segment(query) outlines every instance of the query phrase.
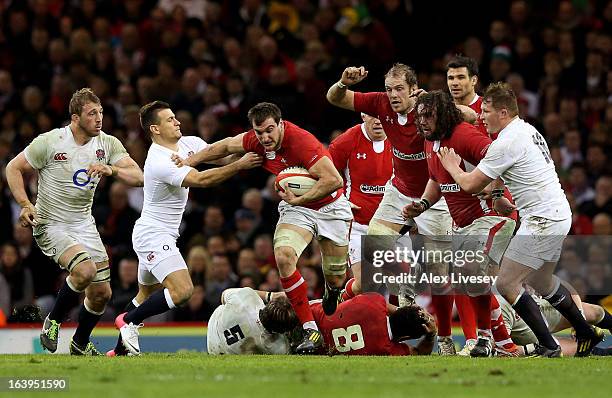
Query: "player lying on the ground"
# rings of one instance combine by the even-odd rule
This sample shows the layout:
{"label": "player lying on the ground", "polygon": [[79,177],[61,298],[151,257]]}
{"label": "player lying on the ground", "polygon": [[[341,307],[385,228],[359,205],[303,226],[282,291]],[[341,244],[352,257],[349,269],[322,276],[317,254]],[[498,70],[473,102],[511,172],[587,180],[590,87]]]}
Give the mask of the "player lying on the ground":
{"label": "player lying on the ground", "polygon": [[[419,306],[397,307],[386,303],[382,295],[375,293],[366,293],[339,304],[336,313],[330,316],[325,316],[320,299],[309,303],[320,331],[329,354],[362,355],[430,355],[437,331],[434,318]],[[207,346],[209,354],[246,354],[250,353],[269,354],[289,353],[289,341],[286,336],[278,334],[293,330],[298,324],[295,313],[283,293],[276,293],[257,291],[247,288],[226,289],[222,296],[223,305],[217,308],[211,317],[208,326]],[[402,342],[423,337],[415,348]],[[301,341],[298,332],[297,344]]]}
{"label": "player lying on the ground", "polygon": [[[347,301],[340,303],[335,313],[330,316],[326,316],[318,301],[311,301],[311,306],[315,320],[322,333],[325,344],[331,354],[358,355],[431,355],[437,331],[435,320],[427,311],[416,305],[397,307],[387,303],[384,297],[377,293],[363,293]],[[407,340],[422,338],[416,346],[405,344]]]}
{"label": "player lying on the ground", "polygon": [[[536,336],[526,323],[516,312],[509,303],[500,296],[498,296],[500,307],[504,321],[513,341],[517,344],[522,355],[529,355],[535,350],[538,340]],[[538,305],[551,333],[562,331],[572,327],[571,323],[557,310],[546,300],[536,295],[531,295]],[[612,332],[610,321],[610,315],[602,306],[581,302],[578,295],[571,295],[578,306],[582,308],[586,321],[591,325],[596,325],[602,328],[606,328]],[[577,344],[574,340],[569,338],[557,337],[558,342],[560,345],[564,356],[573,356],[576,352]],[[592,355],[610,355],[609,349],[594,347]],[[604,334],[600,329],[596,329],[599,333]]]}
{"label": "player lying on the ground", "polygon": [[285,334],[299,326],[299,322],[289,300],[284,293],[258,291],[248,288],[228,288],[221,295],[221,305],[215,309],[208,323],[207,342],[207,350],[209,354],[290,354],[290,341]]}

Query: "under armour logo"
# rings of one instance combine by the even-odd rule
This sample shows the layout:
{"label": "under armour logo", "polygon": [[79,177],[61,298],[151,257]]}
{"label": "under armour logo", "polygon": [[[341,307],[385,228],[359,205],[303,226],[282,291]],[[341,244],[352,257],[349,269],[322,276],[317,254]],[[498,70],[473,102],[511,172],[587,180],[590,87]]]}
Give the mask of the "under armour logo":
{"label": "under armour logo", "polygon": [[357,153],[356,156],[357,159],[366,159],[367,154],[365,153]]}
{"label": "under armour logo", "polygon": [[394,122],[393,118],[391,118],[388,114],[385,119],[387,123],[393,124]]}
{"label": "under armour logo", "polygon": [[287,160],[286,162],[285,158],[281,158],[280,160],[283,164],[287,164]]}

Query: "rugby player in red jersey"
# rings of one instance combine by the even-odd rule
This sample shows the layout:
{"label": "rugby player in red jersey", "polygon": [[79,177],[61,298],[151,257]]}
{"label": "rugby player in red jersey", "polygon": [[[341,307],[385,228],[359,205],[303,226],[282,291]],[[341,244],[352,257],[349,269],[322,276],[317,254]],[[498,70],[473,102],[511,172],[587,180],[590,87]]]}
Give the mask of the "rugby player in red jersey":
{"label": "rugby player in red jersey", "polygon": [[274,235],[274,252],[283,288],[293,307],[305,331],[303,341],[297,348],[299,354],[312,354],[322,348],[323,342],[308,303],[306,283],[296,267],[299,256],[315,236],[319,242],[322,254],[322,265],[325,278],[325,289],[322,306],[326,314],[333,314],[341,297],[341,291],[346,275],[349,229],[353,217],[348,200],[343,196],[342,179],[335,167],[328,152],[312,134],[292,123],[282,119],[280,109],[275,104],[263,102],[251,108],[247,114],[252,127],[250,131],[221,140],[182,161],[184,165],[193,166],[205,161],[219,159],[231,154],[254,152],[263,156],[263,168],[275,175],[291,166],[305,167],[317,181],[309,191],[298,197],[289,190],[278,193],[283,200],[279,205],[280,216]]}
{"label": "rugby player in red jersey", "polygon": [[385,185],[392,175],[393,171],[391,147],[380,121],[376,118],[362,113],[362,123],[352,127],[339,136],[330,144],[329,149],[335,166],[344,178],[344,190],[353,210],[354,220],[351,226],[349,246],[349,262],[353,275],[346,284],[343,299],[347,300],[361,293],[361,242],[362,236],[367,234],[368,225],[383,197],[385,190]]}
{"label": "rugby player in red jersey", "polygon": [[[498,133],[489,134],[480,117],[481,111],[482,97],[475,92],[479,77],[478,64],[474,59],[462,56],[456,56],[447,63],[447,86],[455,104],[468,106],[478,114],[475,126],[484,134],[490,136],[494,141]],[[477,339],[475,314],[468,296],[457,293],[454,297],[464,335],[466,339],[466,345],[458,354],[467,356],[475,344]],[[500,322],[503,322],[502,316],[497,299],[493,298],[491,311],[493,332],[498,352],[514,353],[516,350],[505,329],[500,327]],[[481,198],[490,198],[490,189],[485,189]],[[515,213],[512,217],[516,219],[517,215]],[[450,311],[447,316],[451,317]]]}
{"label": "rugby player in red jersey", "polygon": [[[509,199],[509,193],[503,189],[502,181],[496,181],[494,208],[501,214],[496,213],[485,200],[463,191],[441,164],[436,153],[442,146],[452,148],[463,157],[462,168],[469,169],[483,159],[492,140],[470,124],[463,121],[462,116],[447,93],[440,91],[436,91],[420,96],[416,103],[418,132],[426,138],[425,149],[429,172],[429,181],[421,199],[406,206],[403,213],[405,217],[415,217],[445,196],[453,221],[453,243],[456,249],[480,250],[486,254],[477,262],[465,266],[461,273],[476,275],[488,275],[490,265],[497,266],[512,236],[516,221],[510,217],[515,208]],[[470,284],[464,286],[475,310],[478,329],[478,341],[470,352],[470,356],[489,356],[493,355],[491,324],[491,303],[490,284]]]}
{"label": "rugby player in red jersey", "polygon": [[[396,307],[387,303],[382,295],[370,292],[359,295],[347,301],[340,303],[335,313],[330,316],[326,316],[319,302],[311,302],[311,306],[315,319],[322,333],[326,345],[331,352],[346,355],[427,355],[431,354],[437,330],[433,317],[424,310],[416,305],[401,307]],[[415,347],[401,342],[408,340],[419,338],[424,336]]]}
{"label": "rugby player in red jersey", "polygon": [[[416,225],[420,234],[425,236],[425,249],[430,250],[445,250],[450,247],[451,219],[444,199],[413,220],[404,220],[401,213],[404,206],[421,197],[428,180],[427,165],[423,151],[424,139],[417,133],[414,121],[414,104],[417,97],[425,91],[419,89],[415,71],[407,65],[397,63],[385,74],[385,92],[375,92],[363,93],[352,91],[347,87],[357,84],[367,77],[368,71],[363,67],[349,67],[344,70],[340,80],[329,88],[327,98],[331,104],[346,109],[365,113],[378,118],[392,146],[393,162],[393,178],[387,184],[384,196],[368,227],[368,235],[383,235],[397,238],[403,234],[407,226]],[[431,286],[436,290],[432,303],[436,311],[443,311],[440,306],[446,307],[448,299],[444,296],[452,293],[449,284]],[[413,286],[401,285],[399,291],[400,306],[409,304],[414,298]],[[428,263],[429,272],[440,275],[448,273],[448,265],[444,263]],[[455,350],[451,339],[437,342],[441,354],[454,354]],[[467,119],[476,120],[476,113],[465,106],[459,106]]]}

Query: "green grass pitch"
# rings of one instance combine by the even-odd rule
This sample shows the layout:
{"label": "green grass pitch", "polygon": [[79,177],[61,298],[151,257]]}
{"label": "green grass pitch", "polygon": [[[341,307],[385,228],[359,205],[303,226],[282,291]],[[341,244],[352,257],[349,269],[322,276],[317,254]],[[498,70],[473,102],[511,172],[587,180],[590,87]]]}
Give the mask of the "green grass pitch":
{"label": "green grass pitch", "polygon": [[340,357],[250,356],[210,356],[199,353],[180,353],[176,354],[146,354],[139,357],[108,358],[72,357],[65,355],[0,355],[0,377],[67,377],[69,381],[69,392],[0,392],[0,397],[39,397],[49,395],[56,397],[70,396],[103,398],[120,397],[138,398],[143,397],[167,398],[190,397],[258,397],[270,398],[291,397],[370,397],[490,397],[494,398],[561,397],[609,397],[612,390],[612,360],[608,357],[577,359],[572,358],[550,359],[501,358],[477,359],[454,357]]}

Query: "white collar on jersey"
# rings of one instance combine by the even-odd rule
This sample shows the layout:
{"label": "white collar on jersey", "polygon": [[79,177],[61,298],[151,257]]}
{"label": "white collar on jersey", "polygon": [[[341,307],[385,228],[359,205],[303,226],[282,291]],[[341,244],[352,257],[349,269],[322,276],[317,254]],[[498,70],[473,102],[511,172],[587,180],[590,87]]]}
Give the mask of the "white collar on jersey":
{"label": "white collar on jersey", "polygon": [[397,119],[399,124],[403,126],[407,124],[408,118],[407,114],[405,115],[403,115],[399,113],[397,113]]}
{"label": "white collar on jersey", "polygon": [[386,138],[384,140],[380,141],[372,141],[368,135],[367,134],[365,126],[365,122],[360,125],[362,133],[366,139],[372,143],[373,148],[374,152],[378,154],[383,152],[384,150]]}
{"label": "white collar on jersey", "polygon": [[514,128],[515,125],[523,121],[518,115],[517,115],[498,133],[498,138],[499,138],[507,131],[513,128]]}
{"label": "white collar on jersey", "polygon": [[437,153],[440,149],[441,142],[439,141],[441,140],[436,140],[435,142],[434,140],[433,147],[433,151]]}
{"label": "white collar on jersey", "polygon": [[472,105],[477,102],[478,99],[480,98],[478,94],[475,93],[475,94],[472,100],[469,104],[470,105]]}

